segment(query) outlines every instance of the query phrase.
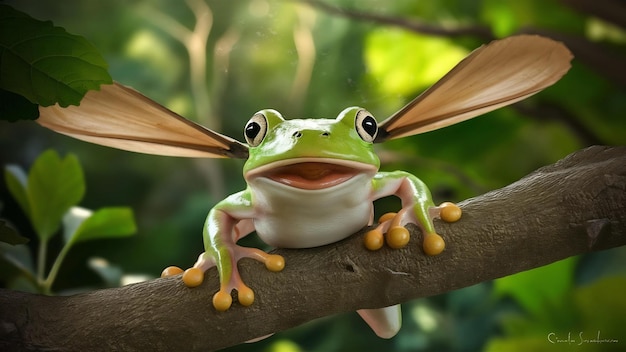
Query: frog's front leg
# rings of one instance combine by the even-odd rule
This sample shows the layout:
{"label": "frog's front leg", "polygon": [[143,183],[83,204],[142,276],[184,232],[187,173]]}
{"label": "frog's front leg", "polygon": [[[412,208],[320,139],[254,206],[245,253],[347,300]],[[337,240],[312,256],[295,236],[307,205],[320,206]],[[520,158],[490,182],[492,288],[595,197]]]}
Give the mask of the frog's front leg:
{"label": "frog's front leg", "polygon": [[[268,254],[256,248],[241,247],[235,243],[240,239],[254,230],[253,219],[255,215],[247,191],[242,191],[227,198],[216,205],[209,213],[204,226],[203,235],[205,250],[199,257],[194,266],[183,273],[183,282],[189,287],[199,286],[203,281],[205,271],[216,265],[220,279],[220,289],[213,297],[213,306],[220,311],[224,311],[231,307],[232,301],[231,293],[233,289],[237,290],[237,295],[239,303],[245,306],[251,305],[254,300],[254,293],[242,280],[238,270],[237,263],[241,258],[250,258],[263,262],[270,271],[281,271],[284,267],[284,261],[283,256]],[[181,270],[167,268],[161,276],[170,276]]]}
{"label": "frog's front leg", "polygon": [[404,225],[408,223],[416,223],[422,230],[424,235],[423,248],[425,253],[429,255],[437,255],[442,252],[445,247],[445,242],[441,236],[436,233],[432,219],[439,218],[447,222],[457,221],[461,216],[461,209],[453,203],[447,202],[443,203],[439,206],[434,205],[429,189],[423,182],[413,175],[403,171],[379,172],[373,180],[374,199],[392,195],[398,196],[402,203],[402,209],[397,213],[390,213],[382,216],[377,227],[366,234],[365,241],[366,247],[372,250],[379,249],[383,243],[383,234],[386,234],[386,241],[391,248],[402,248],[409,242],[409,234]]}

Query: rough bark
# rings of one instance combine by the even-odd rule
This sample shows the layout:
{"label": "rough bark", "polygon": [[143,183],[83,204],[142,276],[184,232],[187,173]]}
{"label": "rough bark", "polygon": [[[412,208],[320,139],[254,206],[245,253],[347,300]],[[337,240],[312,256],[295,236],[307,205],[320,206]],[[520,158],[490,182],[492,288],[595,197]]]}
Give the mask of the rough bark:
{"label": "rough bark", "polygon": [[212,308],[211,297],[218,287],[217,273],[214,269],[207,272],[205,284],[195,289],[187,289],[178,277],[156,280],[127,286],[64,297],[50,297],[0,289],[0,351],[44,350],[75,351],[131,351],[214,350],[237,344],[250,339],[290,328],[319,317],[364,308],[381,307],[441,293],[541,266],[571,256],[626,245],[626,147],[592,147],[573,154],[553,165],[542,168],[509,186],[459,203],[464,212],[463,218],[455,224],[436,223],[437,229],[447,241],[447,248],[440,256],[426,257],[418,244],[420,232],[412,227],[412,240],[406,248],[399,250],[385,248],[372,253],[363,247],[363,231],[339,243],[317,248],[298,250],[275,250],[285,257],[287,265],[282,273],[270,273],[258,262],[243,259],[239,265],[244,279],[256,291],[256,302],[248,308],[235,304],[228,312],[218,313]]}

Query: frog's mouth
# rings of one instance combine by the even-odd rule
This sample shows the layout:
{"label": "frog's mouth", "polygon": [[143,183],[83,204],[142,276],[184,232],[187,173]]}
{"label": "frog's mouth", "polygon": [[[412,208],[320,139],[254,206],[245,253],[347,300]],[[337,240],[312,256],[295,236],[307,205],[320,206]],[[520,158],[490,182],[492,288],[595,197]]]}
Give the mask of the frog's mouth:
{"label": "frog's mouth", "polygon": [[376,170],[374,166],[352,161],[347,161],[338,159],[318,158],[302,158],[276,162],[265,165],[249,172],[246,176],[247,180],[259,177],[263,177],[284,185],[305,190],[317,190],[329,188],[343,183],[362,173],[375,173]]}

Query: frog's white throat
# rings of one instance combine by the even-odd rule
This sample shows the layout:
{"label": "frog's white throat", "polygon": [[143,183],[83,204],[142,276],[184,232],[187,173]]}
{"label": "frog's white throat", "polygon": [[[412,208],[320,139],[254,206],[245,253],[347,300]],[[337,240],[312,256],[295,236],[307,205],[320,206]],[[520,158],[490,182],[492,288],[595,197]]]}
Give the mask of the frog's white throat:
{"label": "frog's white throat", "polygon": [[[373,208],[371,198],[372,180],[377,168],[370,166],[366,168],[360,163],[361,168],[355,168],[350,177],[321,175],[325,189],[318,184],[317,187],[300,188],[281,182],[282,178],[275,175],[276,171],[272,172],[268,170],[278,170],[278,174],[284,171],[282,167],[289,163],[276,164],[277,169],[269,168],[247,177],[255,209],[254,226],[260,238],[266,243],[272,246],[287,248],[309,248],[339,241],[366,226],[371,219]],[[343,168],[358,164],[347,162],[340,162]],[[316,169],[317,165],[301,165],[297,167]],[[325,182],[327,178],[336,178],[335,182]],[[345,169],[339,168],[339,174],[346,173]],[[320,158],[308,162],[324,162]],[[336,168],[337,163],[327,167]],[[312,173],[317,171],[306,170]]]}
{"label": "frog's white throat", "polygon": [[275,183],[277,187],[284,187],[306,191],[320,191],[338,187],[354,178],[356,175],[364,175],[373,176],[377,171],[375,166],[354,161],[328,158],[298,158],[279,161],[267,164],[250,171],[245,176],[247,182],[253,184],[262,179],[264,184],[271,183]]}

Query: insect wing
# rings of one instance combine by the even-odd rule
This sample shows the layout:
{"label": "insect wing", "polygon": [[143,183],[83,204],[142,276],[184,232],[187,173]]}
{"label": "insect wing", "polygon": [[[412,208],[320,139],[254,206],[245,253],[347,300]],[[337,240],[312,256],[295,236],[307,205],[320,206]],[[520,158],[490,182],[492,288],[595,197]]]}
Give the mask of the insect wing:
{"label": "insect wing", "polygon": [[558,81],[569,70],[572,54],[562,43],[546,38],[534,35],[519,35],[492,42],[477,49],[471,53],[435,84],[388,119],[382,122],[380,126],[383,132],[378,134],[377,142],[427,132],[460,122],[521,100],[546,88]]}
{"label": "insect wing", "polygon": [[89,142],[125,150],[143,153],[169,156],[192,157],[223,157],[246,158],[248,154],[247,146],[229,137],[213,131],[180,116],[134,90],[118,83],[103,85],[99,91],[89,91],[78,106],[61,107],[57,105],[39,108],[40,116],[37,122],[43,126],[66,135]]}

